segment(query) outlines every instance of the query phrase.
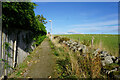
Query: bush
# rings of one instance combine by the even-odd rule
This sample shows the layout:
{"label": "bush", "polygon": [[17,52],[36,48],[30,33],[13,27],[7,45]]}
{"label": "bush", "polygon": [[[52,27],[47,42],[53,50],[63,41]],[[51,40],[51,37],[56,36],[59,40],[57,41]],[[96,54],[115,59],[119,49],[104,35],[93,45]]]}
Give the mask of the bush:
{"label": "bush", "polygon": [[58,38],[60,36],[55,36],[54,39]]}
{"label": "bush", "polygon": [[34,45],[38,46],[46,37],[46,35],[41,35],[43,36],[40,35],[34,38],[35,42]]}
{"label": "bush", "polygon": [[69,41],[70,39],[66,37],[64,37],[60,39],[59,42],[60,43],[64,41]]}
{"label": "bush", "polygon": [[59,54],[56,50],[54,53],[55,56],[59,56]]}
{"label": "bush", "polygon": [[90,45],[91,42],[88,40],[84,40],[80,43],[87,46],[91,46]]}

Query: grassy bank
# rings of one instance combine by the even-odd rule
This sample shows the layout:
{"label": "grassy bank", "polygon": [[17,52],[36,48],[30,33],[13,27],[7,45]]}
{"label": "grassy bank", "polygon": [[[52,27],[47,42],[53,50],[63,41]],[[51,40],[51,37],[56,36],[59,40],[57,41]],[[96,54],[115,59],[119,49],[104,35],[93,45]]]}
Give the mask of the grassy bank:
{"label": "grassy bank", "polygon": [[100,49],[108,51],[111,55],[118,56],[119,52],[119,45],[118,44],[120,43],[118,39],[119,35],[115,35],[105,34],[72,34],[68,35],[59,35],[62,36],[67,37],[74,40],[78,41],[84,44],[85,43],[87,43],[88,46],[92,45],[91,44],[92,37],[94,37],[93,44],[95,49],[96,48],[100,48]]}
{"label": "grassy bank", "polygon": [[56,61],[55,76],[57,78],[72,78],[76,79],[81,78],[106,78],[106,76],[101,74],[101,66],[102,68],[99,56],[95,57],[91,54],[89,53],[85,54],[88,56],[84,56],[80,55],[80,53],[79,52],[75,52],[75,53],[69,49],[66,45],[62,44],[60,44],[58,39],[53,39],[52,42],[49,40],[51,47],[53,51],[53,53],[55,56]]}

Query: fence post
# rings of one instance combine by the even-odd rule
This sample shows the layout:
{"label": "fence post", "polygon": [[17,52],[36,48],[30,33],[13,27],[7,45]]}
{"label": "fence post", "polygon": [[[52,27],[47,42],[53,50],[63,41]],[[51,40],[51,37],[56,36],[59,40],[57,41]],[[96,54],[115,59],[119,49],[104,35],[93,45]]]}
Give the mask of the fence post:
{"label": "fence post", "polygon": [[[0,26],[0,59],[2,59],[2,28]],[[2,62],[0,60],[0,78],[2,75]]]}
{"label": "fence post", "polygon": [[92,36],[91,44],[91,48],[93,48],[94,36]]}
{"label": "fence post", "polygon": [[[3,33],[2,31],[1,42],[1,59],[3,59]],[[1,76],[3,76],[3,61],[1,61]]]}
{"label": "fence post", "polygon": [[78,44],[80,44],[80,38],[78,36]]}
{"label": "fence post", "polygon": [[3,75],[7,74],[5,73],[6,71],[6,66],[5,68],[6,64],[4,63],[8,62],[6,60],[6,55],[5,51],[6,53],[5,46],[6,38],[5,29],[3,27],[3,46],[2,44],[3,48],[3,58],[5,61],[3,63]]}
{"label": "fence post", "polygon": [[[2,36],[2,58],[0,58],[4,60],[5,58],[5,44],[4,46],[5,40],[5,36],[6,36],[4,32],[4,31],[3,29]],[[2,68],[1,66],[2,70],[1,69],[2,73],[2,76],[4,76],[5,72],[5,66],[4,68],[5,62],[6,61],[2,61]]]}
{"label": "fence post", "polygon": [[16,39],[13,43],[13,66],[14,68],[16,61],[15,63],[16,57]]}
{"label": "fence post", "polygon": [[[12,66],[13,58],[12,60],[13,56],[13,41],[11,40],[12,36],[12,34],[9,35],[9,39],[10,47],[9,52],[11,56],[11,58],[9,58],[9,64],[12,68],[13,64]],[[11,74],[12,70],[10,67],[10,72]]]}
{"label": "fence post", "polygon": [[[8,34],[8,42],[10,45],[9,46],[8,52],[10,55],[10,57],[8,57],[8,64],[10,65],[10,60],[11,56],[10,51],[11,50],[10,47],[11,44],[10,43],[10,39]],[[8,73],[10,73],[10,67],[8,69]]]}
{"label": "fence post", "polygon": [[[7,54],[5,54],[5,58],[7,61],[7,63],[9,63],[8,58],[8,54],[7,56],[8,52],[8,48],[7,50],[5,50]],[[5,70],[5,74],[7,77],[8,73],[8,65]],[[5,37],[7,44],[8,42],[8,34],[6,34],[6,39]]]}
{"label": "fence post", "polygon": [[[2,17],[1,19],[2,13],[2,2],[0,2],[0,59],[2,59]],[[0,60],[0,78],[2,75],[2,62]]]}

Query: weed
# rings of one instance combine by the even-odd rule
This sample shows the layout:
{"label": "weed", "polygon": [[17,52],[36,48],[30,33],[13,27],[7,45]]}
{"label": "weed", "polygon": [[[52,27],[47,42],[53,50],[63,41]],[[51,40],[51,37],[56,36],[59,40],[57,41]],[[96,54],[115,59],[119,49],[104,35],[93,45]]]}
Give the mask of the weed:
{"label": "weed", "polygon": [[80,68],[82,71],[83,74],[84,72],[84,77],[91,78],[99,78],[100,76],[99,77],[101,70],[101,64],[100,59],[97,55],[97,57],[93,57],[93,55],[92,55],[88,53],[88,54],[85,55],[87,56],[81,56],[77,57],[78,63],[80,67]]}
{"label": "weed", "polygon": [[60,43],[64,41],[69,41],[70,39],[66,37],[64,37],[60,39],[59,42]]}
{"label": "weed", "polygon": [[[99,56],[96,56],[95,58],[95,56],[91,54],[94,51],[91,51],[91,53],[88,53],[84,54],[84,56],[82,55],[78,52],[74,53],[68,49],[65,45],[61,45],[60,47],[59,45],[59,48],[57,47],[56,46],[54,50],[55,54],[54,52],[55,56],[57,54],[60,56],[56,56],[56,71],[55,75],[56,74],[58,78],[76,78],[74,79],[79,78],[100,78],[104,75],[101,75],[101,61]],[[59,43],[61,41],[58,41],[58,45]]]}
{"label": "weed", "polygon": [[54,55],[56,56],[60,56],[59,55],[57,51],[54,51]]}
{"label": "weed", "polygon": [[111,70],[117,67],[119,67],[119,64],[113,63],[112,64],[108,64],[103,67],[104,69]]}
{"label": "weed", "polygon": [[57,60],[57,63],[59,67],[58,66],[59,73],[60,73],[62,74],[58,77],[63,78],[70,78],[72,76],[71,73],[71,65],[70,61],[68,57],[64,58],[66,59]]}
{"label": "weed", "polygon": [[16,75],[18,77],[20,77],[22,72],[21,70],[17,72]]}
{"label": "weed", "polygon": [[9,78],[10,77],[13,75],[12,79],[13,78],[22,78],[23,76],[23,74],[22,74],[25,70],[26,68],[27,70],[28,64],[27,62],[30,62],[34,53],[34,51],[29,55],[27,56],[23,63],[21,63],[15,67],[17,68],[13,69],[16,71],[11,74],[9,74]]}
{"label": "weed", "polygon": [[49,42],[51,49],[55,49],[54,45],[49,38]]}
{"label": "weed", "polygon": [[55,36],[54,39],[58,38],[60,36]]}
{"label": "weed", "polygon": [[19,68],[26,68],[27,66],[27,64],[25,63],[23,64],[19,64]]}
{"label": "weed", "polygon": [[80,43],[87,46],[90,46],[90,40],[85,40],[85,39]]}

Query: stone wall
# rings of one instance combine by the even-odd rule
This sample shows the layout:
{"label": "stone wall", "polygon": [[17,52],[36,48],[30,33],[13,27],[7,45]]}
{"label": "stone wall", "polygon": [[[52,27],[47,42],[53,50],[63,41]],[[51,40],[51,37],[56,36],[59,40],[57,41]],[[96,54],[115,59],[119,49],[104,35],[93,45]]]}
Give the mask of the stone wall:
{"label": "stone wall", "polygon": [[[58,41],[68,46],[70,50],[72,50],[74,52],[79,52],[81,56],[86,56],[87,53],[89,53],[93,54],[94,57],[99,56],[101,59],[102,69],[101,67],[102,72],[107,73],[105,74],[110,75],[114,73],[120,73],[120,57],[116,57],[112,55],[111,55],[106,51],[100,50],[99,48],[97,49],[93,49],[92,47],[90,48],[87,46],[72,40],[65,38],[65,37],[58,36],[53,38],[56,39],[56,38],[60,40]],[[120,80],[120,74],[118,75],[111,75],[115,77],[117,76]],[[64,37],[64,41],[63,39]],[[108,66],[110,67],[107,67]]]}
{"label": "stone wall", "polygon": [[[13,29],[7,30],[9,29],[2,29],[2,26],[0,29],[0,60],[1,58],[0,65],[0,77],[12,72],[14,67],[16,67],[16,65],[18,65],[24,61],[25,59],[29,54],[29,52],[33,50],[35,48],[31,45],[33,44],[33,40],[32,35],[34,34],[30,31],[25,30]],[[9,63],[8,64],[7,68],[5,68],[5,63]],[[6,44],[8,44],[8,48],[6,50],[5,46],[6,48]]]}

